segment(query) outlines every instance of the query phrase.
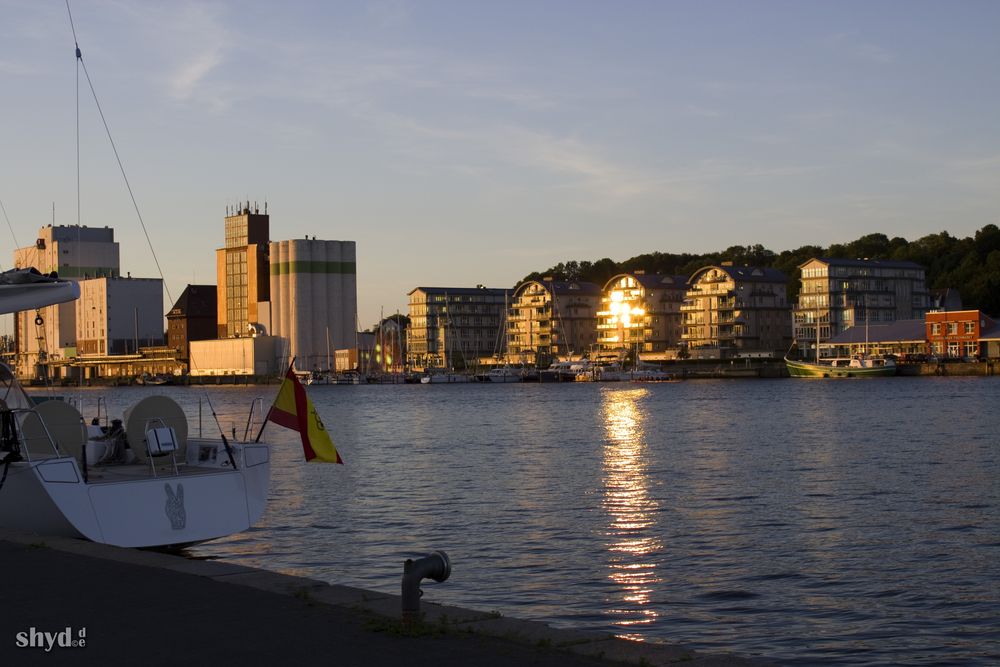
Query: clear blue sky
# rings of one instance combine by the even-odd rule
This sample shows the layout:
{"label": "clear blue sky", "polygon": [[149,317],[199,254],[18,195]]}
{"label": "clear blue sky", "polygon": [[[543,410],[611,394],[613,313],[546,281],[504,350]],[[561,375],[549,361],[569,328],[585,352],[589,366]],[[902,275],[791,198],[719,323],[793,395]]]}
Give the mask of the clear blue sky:
{"label": "clear blue sky", "polygon": [[[911,239],[942,230],[964,237],[1000,217],[1000,1],[733,2],[441,1],[334,2],[137,2],[80,0],[71,4],[80,44],[175,299],[188,282],[215,283],[214,249],[222,245],[225,206],[244,198],[270,204],[272,239],[312,236],[357,241],[360,324],[406,308],[406,293],[416,285],[511,287],[525,274],[571,259],[625,258],[648,251],[703,252],[759,242],[774,250],[845,241],[876,231]],[[20,244],[30,243],[55,206],[57,224],[76,223],[74,52],[65,5],[57,0],[0,0],[0,194]],[[88,92],[82,89],[82,223],[113,226],[122,245],[122,269],[147,278],[157,275]],[[3,222],[1,264],[10,267],[13,242]]]}

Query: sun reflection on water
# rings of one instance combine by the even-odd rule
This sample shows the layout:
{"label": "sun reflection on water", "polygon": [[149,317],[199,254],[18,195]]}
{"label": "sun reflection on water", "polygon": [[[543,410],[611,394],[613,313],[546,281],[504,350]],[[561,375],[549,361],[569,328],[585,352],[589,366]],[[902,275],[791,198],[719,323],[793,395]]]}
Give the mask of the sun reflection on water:
{"label": "sun reflection on water", "polygon": [[636,630],[641,626],[653,623],[659,615],[650,605],[650,594],[660,581],[653,555],[661,551],[662,543],[655,531],[658,504],[649,491],[648,456],[644,430],[645,415],[641,405],[649,390],[644,388],[629,390],[607,390],[602,392],[602,413],[605,430],[603,461],[604,496],[602,506],[609,517],[608,544],[609,579],[619,587],[621,596],[610,610],[614,624],[623,628],[619,636],[639,640],[644,639]]}

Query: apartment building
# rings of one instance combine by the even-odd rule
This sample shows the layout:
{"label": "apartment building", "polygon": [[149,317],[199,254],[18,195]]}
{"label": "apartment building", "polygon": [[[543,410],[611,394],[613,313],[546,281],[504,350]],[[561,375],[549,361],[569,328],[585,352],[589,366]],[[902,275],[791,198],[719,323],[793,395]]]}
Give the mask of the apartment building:
{"label": "apartment building", "polygon": [[687,351],[693,358],[726,359],[743,356],[781,356],[791,344],[790,310],[786,294],[788,280],[784,273],[770,268],[737,266],[724,261],[721,265],[704,267],[693,275],[681,309],[684,315],[683,341],[687,344]]}
{"label": "apartment building", "polygon": [[429,368],[464,368],[474,366],[479,358],[503,355],[505,351],[506,310],[511,294],[510,290],[478,286],[474,288],[444,287],[417,287],[408,293],[408,315],[411,323],[407,331],[407,363],[414,371]]}
{"label": "apartment building", "polygon": [[600,309],[597,313],[599,355],[606,358],[620,356],[625,353],[636,352],[645,360],[659,360],[677,357],[683,334],[681,309],[687,288],[687,276],[649,274],[639,271],[613,276],[603,287]]}
{"label": "apartment building", "polygon": [[509,309],[508,322],[508,335],[509,349],[506,360],[510,363],[532,365],[545,369],[553,360],[577,357],[588,354],[597,341],[596,315],[601,299],[601,289],[597,284],[581,281],[560,281],[546,278],[540,281],[527,281],[515,288]]}
{"label": "apartment building", "polygon": [[822,343],[856,325],[889,323],[898,320],[922,319],[929,309],[929,294],[925,284],[925,269],[917,263],[904,261],[815,258],[801,264],[801,286],[798,302],[793,312],[795,339],[800,342],[808,341],[813,345],[817,340],[817,321],[819,327],[818,340]]}

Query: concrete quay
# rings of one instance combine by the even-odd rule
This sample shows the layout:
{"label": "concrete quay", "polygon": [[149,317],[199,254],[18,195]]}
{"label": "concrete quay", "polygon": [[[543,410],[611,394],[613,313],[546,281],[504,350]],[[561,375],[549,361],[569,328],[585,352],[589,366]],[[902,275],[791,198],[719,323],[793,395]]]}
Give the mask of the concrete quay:
{"label": "concrete quay", "polygon": [[402,625],[400,597],[217,561],[194,560],[167,553],[118,548],[78,540],[0,529],[0,559],[5,574],[0,590],[6,629],[0,639],[0,665],[35,665],[301,665],[489,667],[642,665],[646,667],[681,664],[702,667],[752,667],[771,663],[728,655],[698,653],[680,645],[627,641],[609,635],[551,628],[543,623],[506,618],[495,614],[422,601],[423,621],[414,627]]}

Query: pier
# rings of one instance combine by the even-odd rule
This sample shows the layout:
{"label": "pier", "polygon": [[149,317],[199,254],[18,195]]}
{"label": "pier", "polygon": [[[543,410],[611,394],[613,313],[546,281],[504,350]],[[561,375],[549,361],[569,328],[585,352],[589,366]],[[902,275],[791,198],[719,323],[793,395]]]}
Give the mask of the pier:
{"label": "pier", "polygon": [[[701,654],[679,645],[635,642],[604,635],[552,628],[542,623],[505,618],[493,613],[422,602],[423,620],[415,626],[402,624],[400,597],[217,561],[193,560],[169,553],[124,549],[77,540],[0,529],[0,556],[8,569],[2,596],[8,613],[7,636],[0,643],[0,661],[20,665],[214,664],[271,665],[408,665],[512,667],[544,666],[665,665],[679,663],[700,667],[757,666],[769,663],[732,656]],[[53,642],[46,652],[46,632]]]}

